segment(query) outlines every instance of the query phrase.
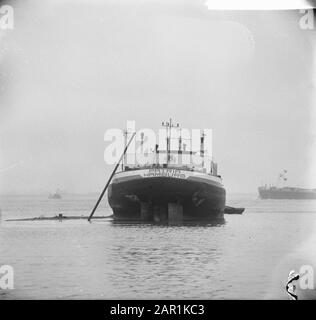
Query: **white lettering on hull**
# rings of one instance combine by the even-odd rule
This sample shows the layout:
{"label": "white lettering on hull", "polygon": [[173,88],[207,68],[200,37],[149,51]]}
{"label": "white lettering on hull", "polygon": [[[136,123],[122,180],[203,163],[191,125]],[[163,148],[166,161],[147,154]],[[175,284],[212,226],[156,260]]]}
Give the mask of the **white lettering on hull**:
{"label": "white lettering on hull", "polygon": [[145,173],[143,175],[145,178],[150,177],[168,177],[172,178],[185,179],[186,177],[184,173],[181,173],[181,170],[175,169],[165,169],[153,168],[155,169],[150,169]]}

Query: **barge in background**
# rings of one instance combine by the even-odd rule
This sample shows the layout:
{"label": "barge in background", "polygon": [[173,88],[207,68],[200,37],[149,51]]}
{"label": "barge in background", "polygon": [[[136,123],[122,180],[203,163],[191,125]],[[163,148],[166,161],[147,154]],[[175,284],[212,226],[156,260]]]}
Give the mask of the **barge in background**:
{"label": "barge in background", "polygon": [[[168,221],[201,221],[213,219],[223,219],[226,199],[226,192],[222,183],[222,178],[217,172],[217,164],[205,155],[204,144],[204,132],[200,138],[200,152],[186,151],[186,145],[182,144],[181,131],[178,140],[178,150],[171,150],[171,130],[174,126],[171,121],[164,124],[167,130],[165,150],[160,150],[157,144],[153,152],[147,155],[147,162],[142,165],[128,165],[123,158],[122,170],[114,175],[108,191],[108,200],[113,212],[114,220],[132,220],[161,222]],[[200,157],[200,166],[196,164],[196,157]]]}

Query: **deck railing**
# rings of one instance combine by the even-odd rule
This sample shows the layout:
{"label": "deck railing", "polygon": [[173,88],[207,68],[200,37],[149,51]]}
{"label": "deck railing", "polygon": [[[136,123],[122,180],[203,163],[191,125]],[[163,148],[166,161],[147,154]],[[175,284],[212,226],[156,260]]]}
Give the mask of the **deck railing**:
{"label": "deck railing", "polygon": [[217,176],[217,164],[207,157],[202,157],[196,153],[186,153],[170,152],[169,159],[166,152],[161,152],[157,153],[144,154],[136,153],[127,153],[123,163],[120,170],[135,170],[139,169],[160,168],[169,168],[178,169],[201,172]]}

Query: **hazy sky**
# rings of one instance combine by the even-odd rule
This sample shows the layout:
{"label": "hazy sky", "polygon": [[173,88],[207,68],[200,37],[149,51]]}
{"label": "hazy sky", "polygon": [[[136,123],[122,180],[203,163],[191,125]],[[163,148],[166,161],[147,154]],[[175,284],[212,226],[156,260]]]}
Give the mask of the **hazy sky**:
{"label": "hazy sky", "polygon": [[311,179],[312,151],[315,146],[311,109],[315,106],[315,30],[301,30],[299,23],[302,14],[297,11],[210,11],[205,4],[206,0],[164,1],[40,1],[31,0],[13,4],[15,11],[15,28],[11,31],[0,31],[0,192],[50,192],[57,188],[70,192],[92,192],[101,190],[112,168],[104,163],[103,155],[106,144],[103,139],[106,128],[124,128],[127,120],[135,120],[138,128],[159,128],[161,122],[171,117],[185,128],[213,128],[214,156],[219,165],[219,171],[229,192],[255,192],[261,182],[275,182],[278,174],[283,168],[288,170],[289,185],[316,187],[316,179]]}

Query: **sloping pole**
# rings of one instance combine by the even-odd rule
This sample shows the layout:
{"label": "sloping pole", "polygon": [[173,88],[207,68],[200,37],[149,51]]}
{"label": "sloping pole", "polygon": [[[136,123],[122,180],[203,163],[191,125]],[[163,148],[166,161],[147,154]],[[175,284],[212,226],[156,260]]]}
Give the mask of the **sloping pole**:
{"label": "sloping pole", "polygon": [[136,133],[134,132],[128,143],[125,148],[122,154],[113,171],[102,192],[99,197],[88,219],[88,221],[89,223],[92,217],[93,217],[94,213],[96,210],[105,193],[119,165],[122,160],[123,157],[127,151],[128,148]]}

